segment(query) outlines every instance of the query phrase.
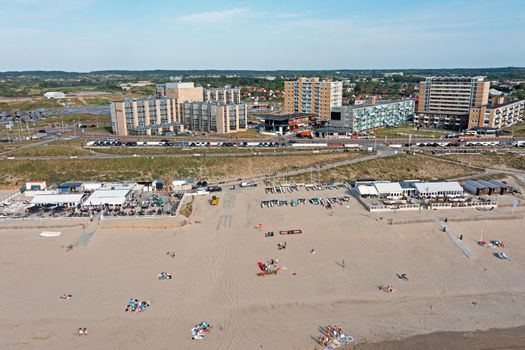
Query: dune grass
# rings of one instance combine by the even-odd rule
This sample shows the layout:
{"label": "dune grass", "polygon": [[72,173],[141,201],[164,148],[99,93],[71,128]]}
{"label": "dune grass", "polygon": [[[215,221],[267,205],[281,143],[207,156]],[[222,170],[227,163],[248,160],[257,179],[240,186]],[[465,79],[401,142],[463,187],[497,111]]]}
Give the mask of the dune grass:
{"label": "dune grass", "polygon": [[150,180],[171,178],[176,179],[191,177],[213,181],[224,181],[263,175],[268,173],[329,162],[341,159],[355,158],[363,155],[363,153],[349,153],[318,154],[300,155],[270,155],[235,157],[187,157],[183,158],[163,157],[133,157],[113,159],[78,159],[56,160],[0,160],[0,185],[19,185],[29,180],[40,179],[45,180],[49,183],[58,183],[71,180],[88,181]]}
{"label": "dune grass", "polygon": [[[422,180],[445,179],[474,174],[478,172],[476,169],[418,155],[399,154],[391,157],[375,159],[354,164],[321,171],[317,173],[312,174],[312,178],[316,181],[327,182],[351,181],[360,178],[372,178],[380,180],[395,180],[418,179]],[[298,182],[309,182],[311,178],[311,174],[305,174],[292,177],[291,179]]]}

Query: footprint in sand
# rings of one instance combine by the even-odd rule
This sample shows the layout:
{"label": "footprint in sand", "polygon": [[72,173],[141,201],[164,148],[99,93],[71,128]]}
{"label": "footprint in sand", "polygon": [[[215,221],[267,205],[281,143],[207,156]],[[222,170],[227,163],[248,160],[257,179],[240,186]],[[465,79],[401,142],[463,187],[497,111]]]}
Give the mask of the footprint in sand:
{"label": "footprint in sand", "polygon": [[53,334],[51,332],[43,331],[38,331],[34,333],[33,333],[31,337],[32,340],[46,340],[50,338]]}

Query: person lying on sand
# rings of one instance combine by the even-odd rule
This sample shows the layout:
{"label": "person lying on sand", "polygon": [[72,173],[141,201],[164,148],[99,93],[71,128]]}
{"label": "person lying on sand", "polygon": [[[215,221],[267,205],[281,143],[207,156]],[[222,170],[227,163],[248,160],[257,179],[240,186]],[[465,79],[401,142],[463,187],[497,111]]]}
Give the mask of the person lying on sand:
{"label": "person lying on sand", "polygon": [[388,285],[386,286],[383,285],[379,286],[379,289],[387,293],[391,293],[395,291],[395,290],[392,286]]}
{"label": "person lying on sand", "polygon": [[403,274],[396,274],[397,277],[402,280],[407,281],[408,281],[408,278],[406,273],[401,273]]}
{"label": "person lying on sand", "polygon": [[72,296],[71,294],[65,294],[62,296],[58,298],[63,299],[71,300]]}

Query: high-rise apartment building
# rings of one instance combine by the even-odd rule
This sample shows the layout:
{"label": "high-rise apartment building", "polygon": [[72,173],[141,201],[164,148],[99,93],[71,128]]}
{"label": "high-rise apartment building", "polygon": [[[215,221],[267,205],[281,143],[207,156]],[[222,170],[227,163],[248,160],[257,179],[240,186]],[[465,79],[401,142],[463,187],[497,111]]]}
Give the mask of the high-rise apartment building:
{"label": "high-rise apartment building", "polygon": [[122,136],[135,135],[152,136],[163,135],[180,132],[186,130],[216,133],[229,133],[247,129],[247,106],[243,104],[228,104],[212,101],[207,102],[197,101],[179,103],[177,99],[162,97],[151,97],[144,99],[127,99],[123,101],[114,102],[110,104],[113,133]]}
{"label": "high-rise apartment building", "polygon": [[241,103],[241,87],[231,87],[227,86],[220,88],[208,88],[203,90],[203,101],[216,101],[226,103]]}
{"label": "high-rise apartment building", "polygon": [[326,120],[330,119],[331,108],[342,107],[342,82],[328,81],[321,81],[318,77],[306,78],[302,77],[295,81],[286,81],[284,84],[285,95],[284,108],[285,113],[313,113]]}
{"label": "high-rise apartment building", "polygon": [[440,128],[461,130],[468,129],[470,109],[487,105],[488,101],[490,86],[490,82],[486,82],[483,77],[429,77],[420,83],[419,92],[418,104],[414,121],[414,125],[431,128]]}

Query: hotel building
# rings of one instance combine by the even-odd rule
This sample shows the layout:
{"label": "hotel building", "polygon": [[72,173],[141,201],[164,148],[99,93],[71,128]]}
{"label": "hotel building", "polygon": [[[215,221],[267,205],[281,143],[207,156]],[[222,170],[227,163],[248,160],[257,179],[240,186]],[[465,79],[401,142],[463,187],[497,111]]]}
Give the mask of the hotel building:
{"label": "hotel building", "polygon": [[306,78],[302,77],[295,81],[284,81],[285,98],[284,105],[284,112],[289,114],[296,113],[313,113],[326,120],[330,119],[331,108],[342,107],[342,82],[328,81],[321,81],[318,77]]}
{"label": "hotel building", "polygon": [[110,104],[113,133],[120,136],[136,135],[151,136],[163,135],[181,132],[185,130],[216,133],[230,133],[247,129],[247,106],[243,104],[228,104],[212,101],[207,102],[197,101],[179,103],[177,99],[162,97],[150,97],[146,99],[127,99],[123,101],[115,102]]}
{"label": "hotel building", "polygon": [[461,130],[468,129],[470,109],[487,105],[489,96],[490,82],[486,82],[483,77],[429,77],[420,83],[419,92],[418,104],[414,120],[414,125],[429,128],[440,128]]}

